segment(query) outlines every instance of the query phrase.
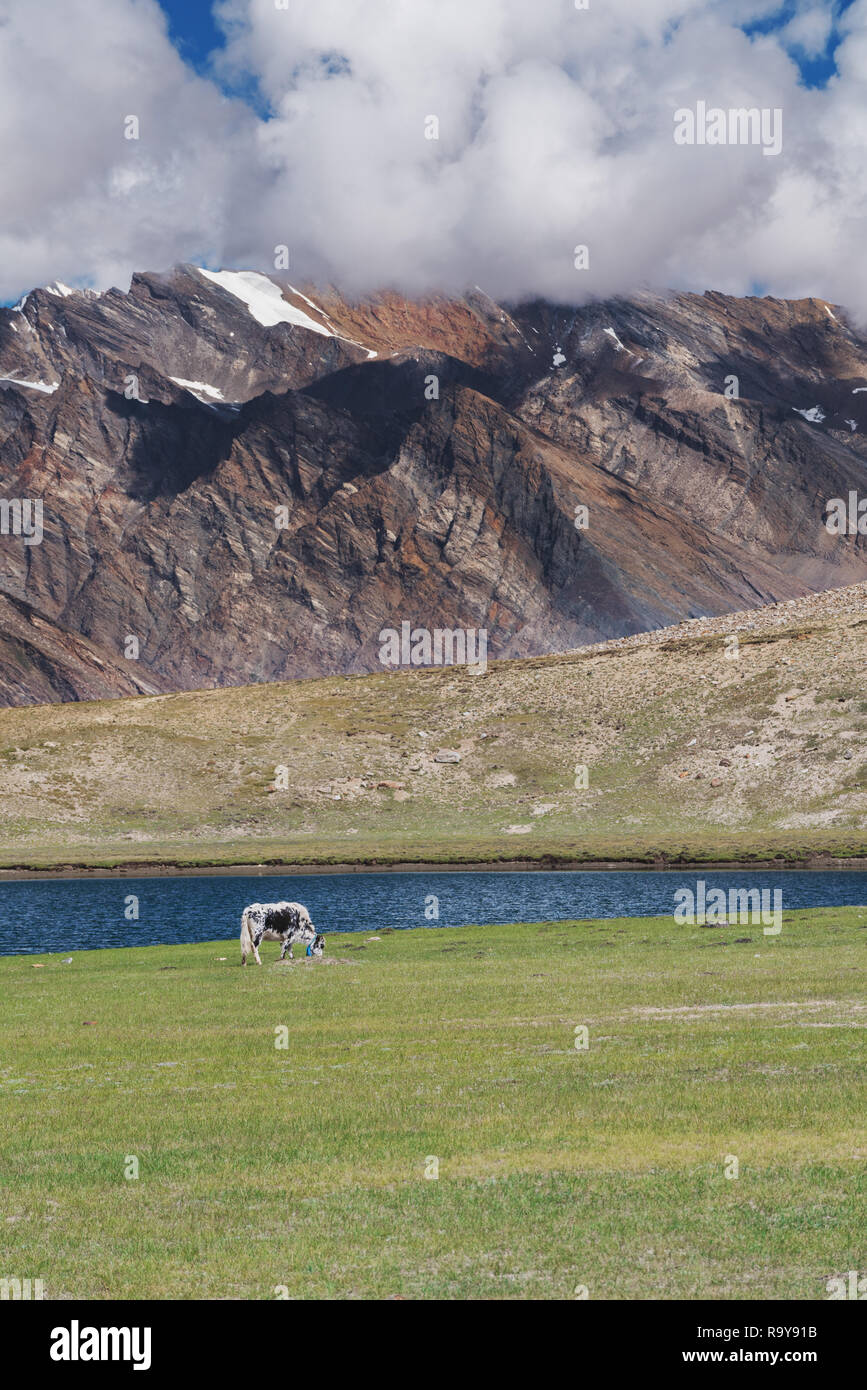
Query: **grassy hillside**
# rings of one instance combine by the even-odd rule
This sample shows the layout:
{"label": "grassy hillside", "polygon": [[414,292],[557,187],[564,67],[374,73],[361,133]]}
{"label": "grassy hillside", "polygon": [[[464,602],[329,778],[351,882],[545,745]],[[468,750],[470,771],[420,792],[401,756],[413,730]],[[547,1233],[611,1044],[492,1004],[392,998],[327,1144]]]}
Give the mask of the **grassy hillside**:
{"label": "grassy hillside", "polygon": [[[786,913],[781,936],[766,939],[759,928],[701,929],[648,919],[330,937],[324,960],[277,964],[278,946],[265,944],[263,968],[240,969],[237,942],[80,953],[67,965],[58,957],[0,958],[0,1264],[5,1274],[45,1279],[47,1297],[273,1298],[278,1287],[294,1297],[570,1298],[583,1285],[591,1298],[825,1299],[830,1276],[865,1267],[865,1007],[861,990],[867,907]],[[588,1028],[588,1050],[575,1050],[575,1028]],[[281,1024],[289,1027],[288,1051],[275,1046]]]}
{"label": "grassy hillside", "polygon": [[[867,584],[752,613],[708,620],[561,656],[494,664],[484,676],[457,669],[401,672],[72,705],[0,710],[0,866],[137,862],[212,863],[319,863],[544,859],[743,859],[828,852],[842,856],[867,853],[865,758]],[[287,788],[274,784],[277,767],[287,768]],[[727,659],[733,633],[739,642],[737,659]],[[436,761],[445,751],[459,754],[460,762]]]}

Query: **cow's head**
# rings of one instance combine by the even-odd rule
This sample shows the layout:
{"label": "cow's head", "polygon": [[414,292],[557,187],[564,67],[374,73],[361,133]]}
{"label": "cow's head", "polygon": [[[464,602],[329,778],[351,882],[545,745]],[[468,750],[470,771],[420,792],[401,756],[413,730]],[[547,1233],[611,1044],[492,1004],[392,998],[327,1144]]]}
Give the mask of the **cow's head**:
{"label": "cow's head", "polygon": [[308,947],[307,954],[311,956],[321,957],[324,953],[325,939],[323,935],[317,933]]}

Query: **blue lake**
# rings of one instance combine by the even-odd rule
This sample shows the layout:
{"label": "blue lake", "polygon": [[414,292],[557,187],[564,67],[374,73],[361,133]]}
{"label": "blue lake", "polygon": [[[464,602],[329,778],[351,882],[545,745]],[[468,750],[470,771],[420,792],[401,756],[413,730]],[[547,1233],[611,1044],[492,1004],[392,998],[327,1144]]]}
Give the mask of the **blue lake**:
{"label": "blue lake", "polygon": [[[783,910],[815,906],[867,905],[867,871],[773,871],[743,870],[725,872],[640,871],[558,872],[444,872],[226,876],[220,875],[133,878],[0,881],[0,954],[63,952],[104,947],[189,943],[239,937],[241,910],[252,901],[298,900],[307,906],[319,931],[367,932],[385,927],[404,928],[674,914],[676,890],[704,880],[708,888],[781,889]],[[137,899],[138,920],[127,920],[131,897]]]}

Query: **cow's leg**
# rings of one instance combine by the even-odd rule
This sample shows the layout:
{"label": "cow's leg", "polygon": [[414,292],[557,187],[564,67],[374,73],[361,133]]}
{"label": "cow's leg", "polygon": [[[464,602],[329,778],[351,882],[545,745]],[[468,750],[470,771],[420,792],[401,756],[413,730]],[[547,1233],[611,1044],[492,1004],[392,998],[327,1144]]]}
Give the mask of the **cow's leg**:
{"label": "cow's leg", "polygon": [[[288,944],[288,939],[284,939],[280,958],[281,962],[285,959],[289,943]],[[291,951],[290,953],[290,959],[291,957]]]}
{"label": "cow's leg", "polygon": [[253,952],[256,963],[261,966],[262,964],[261,958],[260,958],[257,944],[254,937],[252,942]]}

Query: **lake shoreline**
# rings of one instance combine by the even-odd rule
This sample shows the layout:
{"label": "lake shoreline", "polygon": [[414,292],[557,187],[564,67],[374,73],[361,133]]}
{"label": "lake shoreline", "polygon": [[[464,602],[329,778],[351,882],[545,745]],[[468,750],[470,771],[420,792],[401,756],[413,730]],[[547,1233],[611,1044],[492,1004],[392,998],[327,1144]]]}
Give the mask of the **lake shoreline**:
{"label": "lake shoreline", "polygon": [[402,860],[389,862],[366,860],[344,863],[307,863],[207,864],[186,865],[169,862],[129,862],[112,866],[72,865],[43,866],[16,866],[0,868],[0,881],[119,879],[174,877],[273,877],[354,874],[458,873],[589,872],[727,872],[744,870],[779,871],[864,871],[867,867],[867,857],[835,857],[825,853],[791,859],[780,858],[707,860],[579,860],[550,857],[530,860],[455,860],[447,862]]}

